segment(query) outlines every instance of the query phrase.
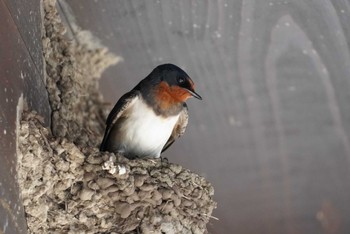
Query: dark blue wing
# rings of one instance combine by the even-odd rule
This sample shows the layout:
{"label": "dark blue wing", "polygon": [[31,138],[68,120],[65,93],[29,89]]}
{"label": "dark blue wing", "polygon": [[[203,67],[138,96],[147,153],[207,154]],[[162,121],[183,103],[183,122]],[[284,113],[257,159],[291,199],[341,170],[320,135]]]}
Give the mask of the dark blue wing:
{"label": "dark blue wing", "polygon": [[108,117],[106,121],[106,128],[103,140],[100,146],[100,151],[105,151],[106,144],[108,140],[110,131],[112,128],[114,124],[122,114],[128,107],[132,100],[137,97],[140,93],[139,90],[134,89],[129,92],[123,95],[118,101],[113,108]]}

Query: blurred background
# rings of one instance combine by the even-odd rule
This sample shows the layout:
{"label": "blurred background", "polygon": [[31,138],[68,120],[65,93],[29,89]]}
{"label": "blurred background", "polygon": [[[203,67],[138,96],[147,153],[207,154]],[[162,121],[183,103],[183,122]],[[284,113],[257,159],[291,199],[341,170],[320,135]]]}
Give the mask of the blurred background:
{"label": "blurred background", "polygon": [[[88,30],[115,54],[122,57],[123,61],[105,72],[100,84],[105,100],[113,105],[121,95],[130,90],[156,66],[163,63],[173,63],[183,68],[192,78],[203,101],[189,100],[190,121],[186,134],[163,154],[172,162],[178,163],[205,177],[213,184],[218,207],[212,215],[220,220],[212,219],[208,226],[210,233],[267,233],[271,234],[350,233],[350,54],[349,50],[350,34],[350,2],[345,0],[263,0],[171,1],[103,0],[97,1],[59,0],[58,5],[62,16],[69,28],[69,33],[74,37],[78,26],[83,30]],[[11,118],[9,109],[4,111],[9,88],[14,89],[15,103],[28,82],[44,95],[31,97],[32,105],[43,113],[49,113],[44,107],[47,99],[42,90],[42,83],[29,67],[22,69],[29,74],[19,73],[17,66],[29,66],[16,63],[14,52],[28,57],[28,64],[34,65],[39,75],[42,71],[41,48],[40,39],[35,43],[33,38],[40,38],[40,14],[38,1],[20,1],[0,0],[0,17],[4,23],[0,24],[0,84],[5,84],[0,90],[0,135],[6,132],[5,126],[10,126],[6,133],[13,132],[15,126],[3,124]],[[6,143],[14,139],[3,135],[1,141],[9,155],[15,151]],[[10,35],[17,40],[6,39]]]}

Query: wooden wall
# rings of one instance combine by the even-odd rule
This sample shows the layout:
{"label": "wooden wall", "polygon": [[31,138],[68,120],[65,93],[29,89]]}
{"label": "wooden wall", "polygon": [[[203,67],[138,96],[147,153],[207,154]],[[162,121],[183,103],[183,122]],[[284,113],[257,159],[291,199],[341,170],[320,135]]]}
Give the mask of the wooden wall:
{"label": "wooden wall", "polygon": [[[143,1],[102,0],[98,1],[59,0],[61,10],[74,35],[74,25],[79,25],[83,30],[88,30],[113,52],[123,57],[125,61],[106,71],[101,82],[101,88],[106,99],[114,104],[116,100],[150,72],[158,64],[170,62],[183,67],[196,83],[197,90],[203,97],[203,101],[189,100],[190,124],[184,137],[177,142],[164,154],[170,161],[179,163],[204,176],[213,183],[218,207],[214,214],[220,221],[213,220],[209,225],[210,233],[302,233],[350,233],[350,227],[350,69],[350,2],[342,0],[287,0],[187,1],[183,0]],[[33,107],[48,117],[47,96],[43,89],[40,32],[39,1],[20,1],[0,0],[0,142],[2,162],[0,166],[0,230],[5,233],[23,233],[24,219],[14,182],[15,124],[17,102],[22,93]]]}
{"label": "wooden wall", "polygon": [[170,161],[177,162],[205,176],[215,185],[218,208],[213,214],[221,220],[211,222],[209,233],[350,233],[350,104],[350,55],[349,51],[350,29],[350,2],[340,0],[300,0],[188,1],[184,0],[174,1],[167,0],[159,1],[88,1],[70,0],[64,12],[75,17],[75,22],[84,29],[89,30],[114,52],[124,58],[124,62],[109,70],[102,79],[101,86],[107,100],[112,103],[144,77],[158,64],[170,62],[183,67],[196,83],[198,92],[203,96],[203,101],[189,100],[190,124],[185,136],[173,145],[165,155]]}
{"label": "wooden wall", "polygon": [[21,105],[21,99],[26,101],[31,109],[35,110],[44,116],[47,124],[49,124],[49,106],[47,94],[44,83],[43,72],[42,48],[41,35],[41,24],[40,1],[10,0],[0,0],[0,110],[0,147],[1,151],[0,156],[0,233],[26,233],[27,229],[22,205],[18,195],[18,187],[16,181],[16,124],[17,114]]}

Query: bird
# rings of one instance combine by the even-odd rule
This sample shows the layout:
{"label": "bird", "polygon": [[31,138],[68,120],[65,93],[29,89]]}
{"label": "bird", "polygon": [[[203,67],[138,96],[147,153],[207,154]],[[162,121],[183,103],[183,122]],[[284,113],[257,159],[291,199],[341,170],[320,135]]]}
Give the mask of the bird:
{"label": "bird", "polygon": [[111,111],[107,118],[104,136],[100,147],[100,151],[106,151],[120,154],[130,159],[157,158],[174,143],[174,141],[183,135],[188,124],[188,108],[185,101],[192,96],[202,101],[202,97],[195,91],[195,84],[186,72],[174,64],[162,64],[153,69],[149,75],[138,83],[132,90],[124,94],[117,102]]}

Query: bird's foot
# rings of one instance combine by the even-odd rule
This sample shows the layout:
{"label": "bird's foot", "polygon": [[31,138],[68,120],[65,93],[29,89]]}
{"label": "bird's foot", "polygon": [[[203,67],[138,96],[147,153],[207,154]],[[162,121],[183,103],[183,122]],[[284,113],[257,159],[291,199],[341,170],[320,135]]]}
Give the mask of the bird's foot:
{"label": "bird's foot", "polygon": [[164,163],[169,163],[169,161],[167,157],[160,157],[161,162]]}

